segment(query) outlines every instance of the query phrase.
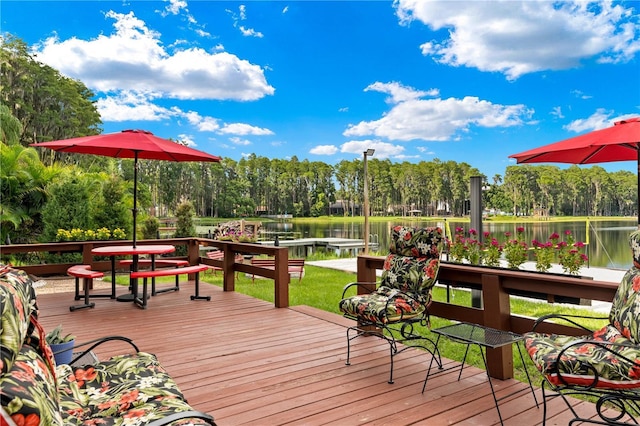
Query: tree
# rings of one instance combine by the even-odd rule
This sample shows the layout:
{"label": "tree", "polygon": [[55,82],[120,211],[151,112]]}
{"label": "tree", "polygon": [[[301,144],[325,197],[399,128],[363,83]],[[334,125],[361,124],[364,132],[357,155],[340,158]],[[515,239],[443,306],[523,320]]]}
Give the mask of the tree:
{"label": "tree", "polygon": [[0,103],[0,142],[8,145],[19,144],[22,131],[22,126],[20,122],[11,112],[11,111],[4,103]]}
{"label": "tree", "polygon": [[44,224],[43,235],[43,242],[49,242],[54,241],[59,229],[63,229],[70,230],[75,228],[84,230],[92,228],[90,200],[90,188],[93,184],[81,173],[74,172],[66,176],[51,183],[48,189],[49,193],[49,198],[43,209],[42,214]]}
{"label": "tree", "polygon": [[[37,61],[29,52],[26,43],[20,39],[9,34],[0,38],[0,90],[1,100],[22,125],[21,142],[25,146],[31,143],[70,138],[80,136],[92,135],[100,133],[101,120],[93,99],[94,95],[82,82],[65,77],[56,70]],[[57,156],[64,161],[67,155],[57,154],[53,151],[43,151],[52,161]]]}
{"label": "tree", "polygon": [[8,240],[17,243],[28,243],[42,232],[43,225],[41,211],[47,200],[46,185],[64,171],[59,167],[46,167],[40,160],[35,148],[25,148],[20,145],[7,145],[0,142],[0,236],[2,243]]}
{"label": "tree", "polygon": [[101,197],[94,203],[94,208],[92,214],[93,218],[92,221],[97,228],[105,227],[111,230],[118,228],[125,230],[132,230],[132,213],[127,207],[124,201],[127,197],[125,187],[125,182],[120,178],[116,176],[103,175],[101,177]]}

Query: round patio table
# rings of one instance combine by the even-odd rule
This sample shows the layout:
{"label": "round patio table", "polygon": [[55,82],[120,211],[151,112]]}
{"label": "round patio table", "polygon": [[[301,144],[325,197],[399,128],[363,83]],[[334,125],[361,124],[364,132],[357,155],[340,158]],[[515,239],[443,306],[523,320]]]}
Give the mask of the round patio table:
{"label": "round patio table", "polygon": [[[152,245],[121,245],[117,245],[97,247],[92,249],[91,252],[93,255],[110,256],[111,262],[112,282],[115,286],[116,276],[115,260],[116,256],[132,256],[133,261],[131,271],[138,271],[138,260],[140,255],[151,255],[152,268],[154,268],[155,255],[162,254],[171,253],[175,251],[175,246],[167,244],[156,244]],[[115,297],[119,301],[132,302],[136,300],[137,296],[137,279],[130,279],[130,285],[131,293]]]}

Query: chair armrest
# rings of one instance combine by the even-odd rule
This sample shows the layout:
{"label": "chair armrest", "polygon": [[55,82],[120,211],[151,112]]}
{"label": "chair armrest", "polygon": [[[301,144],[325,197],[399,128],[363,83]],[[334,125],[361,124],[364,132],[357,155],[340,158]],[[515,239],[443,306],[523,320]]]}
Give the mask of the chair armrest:
{"label": "chair armrest", "polygon": [[594,331],[582,325],[573,319],[581,319],[608,320],[608,317],[599,317],[578,315],[562,314],[557,314],[553,313],[551,314],[543,315],[535,321],[532,330],[534,332],[539,325],[547,320],[552,319],[560,319],[588,332]]}
{"label": "chair armrest", "polygon": [[146,424],[149,426],[160,426],[167,425],[178,420],[190,418],[196,418],[205,420],[209,425],[215,426],[214,418],[208,414],[198,411],[193,410],[177,413],[172,414],[162,419],[156,420]]}
{"label": "chair armrest", "polygon": [[80,353],[79,353],[71,360],[70,364],[72,364],[83,357],[95,348],[99,346],[104,343],[114,341],[121,341],[127,343],[132,346],[136,353],[139,352],[139,348],[135,345],[131,339],[126,337],[120,336],[107,336],[103,337],[78,344],[74,345],[74,348],[89,346],[89,347]]}
{"label": "chair armrest", "polygon": [[374,284],[377,287],[379,283],[375,282],[354,282],[347,284],[343,289],[342,295],[341,299],[344,299],[348,290],[353,287],[356,287],[362,285],[370,285]]}

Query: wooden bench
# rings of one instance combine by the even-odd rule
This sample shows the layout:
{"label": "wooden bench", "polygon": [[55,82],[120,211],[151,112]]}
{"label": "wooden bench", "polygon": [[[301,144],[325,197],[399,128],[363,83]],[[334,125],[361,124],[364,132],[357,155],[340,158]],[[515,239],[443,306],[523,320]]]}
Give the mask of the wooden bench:
{"label": "wooden bench", "polygon": [[[220,250],[211,250],[206,253],[207,258],[210,259],[218,260],[222,261],[224,258],[224,251]],[[243,256],[238,253],[235,257],[234,261],[237,263],[243,263]],[[210,269],[214,271],[214,275],[217,275],[217,271],[222,271],[222,267],[213,266],[209,266]],[[238,273],[236,270],[236,279],[238,275]]]}
{"label": "wooden bench", "polygon": [[189,266],[170,269],[147,270],[132,272],[130,275],[132,279],[143,278],[143,289],[141,297],[135,296],[135,303],[142,307],[145,310],[147,306],[147,278],[151,278],[163,276],[170,276],[186,274],[195,274],[195,295],[191,296],[191,300],[211,300],[211,296],[200,296],[199,291],[199,272],[209,269],[209,265],[200,264]]}
{"label": "wooden bench", "polygon": [[[138,259],[138,268],[143,267],[154,269],[156,268],[169,267],[182,267],[190,265],[187,260],[179,259]],[[159,293],[163,293],[171,291],[179,291],[179,275],[175,275],[175,287],[166,288],[161,290],[156,290],[155,281],[155,276],[152,280],[152,297]],[[119,261],[119,265],[124,266],[129,265],[130,269],[130,272],[133,272],[133,259],[124,259]]]}
{"label": "wooden bench", "polygon": [[[105,273],[98,271],[92,271],[90,265],[76,265],[67,269],[67,274],[71,276],[75,277],[75,300],[80,300],[81,296],[79,292],[79,281],[81,277],[83,280],[84,304],[70,306],[70,311],[74,311],[78,309],[89,308],[95,307],[95,303],[89,301],[90,295],[89,293],[93,286],[93,278],[102,278]],[[113,291],[115,298],[115,288]]]}
{"label": "wooden bench", "polygon": [[[301,282],[302,277],[304,273],[304,267],[305,259],[288,259],[288,274],[297,273],[299,277],[299,282]],[[275,269],[275,259],[271,258],[265,259],[260,258],[256,259],[251,259],[251,265],[269,269]],[[255,275],[252,275],[252,281],[256,280],[255,279]]]}

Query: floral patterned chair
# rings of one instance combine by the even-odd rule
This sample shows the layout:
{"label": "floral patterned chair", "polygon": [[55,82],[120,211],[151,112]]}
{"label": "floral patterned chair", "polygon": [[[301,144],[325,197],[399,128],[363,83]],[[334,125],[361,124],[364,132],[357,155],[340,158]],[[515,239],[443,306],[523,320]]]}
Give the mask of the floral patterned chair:
{"label": "floral patterned chair", "polygon": [[[104,426],[117,425],[137,426],[182,425],[216,425],[210,415],[196,411],[189,406],[174,381],[160,365],[154,355],[138,351],[136,346],[128,339],[114,336],[90,342],[89,351],[105,341],[120,340],[129,342],[136,353],[117,356],[103,362],[87,365],[56,365],[50,348],[46,342],[44,330],[38,321],[38,310],[32,282],[26,272],[0,265],[0,425],[39,425],[43,426],[96,425]],[[81,359],[85,353],[81,353],[75,359]]]}
{"label": "floral patterned chair", "polygon": [[[406,350],[410,342],[423,342],[412,346],[421,346],[435,356],[435,343],[419,334],[413,327],[418,324],[428,326],[428,307],[431,301],[431,290],[436,281],[443,242],[442,230],[438,228],[417,228],[397,226],[392,229],[391,236],[390,252],[385,259],[381,281],[376,284],[376,290],[369,294],[359,294],[348,297],[348,293],[360,285],[373,283],[350,283],[344,288],[339,307],[345,317],[358,321],[358,324],[347,329],[347,357],[346,364],[350,365],[351,341],[359,336],[374,334],[386,340],[390,346],[390,372],[389,383],[393,383],[393,357],[405,349],[399,349],[398,344],[404,342]],[[440,356],[437,356],[437,364],[441,366]]]}
{"label": "floral patterned chair", "polygon": [[[637,419],[640,409],[640,230],[632,233],[629,240],[633,255],[633,265],[623,278],[616,292],[608,318],[608,324],[596,331],[592,332],[579,324],[579,318],[589,318],[585,316],[564,316],[551,314],[537,320],[533,331],[525,334],[525,344],[529,354],[537,368],[543,375],[542,386],[544,406],[543,421],[546,422],[547,400],[560,396],[567,404],[575,417],[571,422],[585,422],[597,424],[637,424]],[[585,335],[577,337],[536,332],[536,328],[549,319],[563,320],[585,330]],[[582,417],[573,409],[567,398],[568,395],[586,395],[596,398],[597,417],[590,419]]]}

